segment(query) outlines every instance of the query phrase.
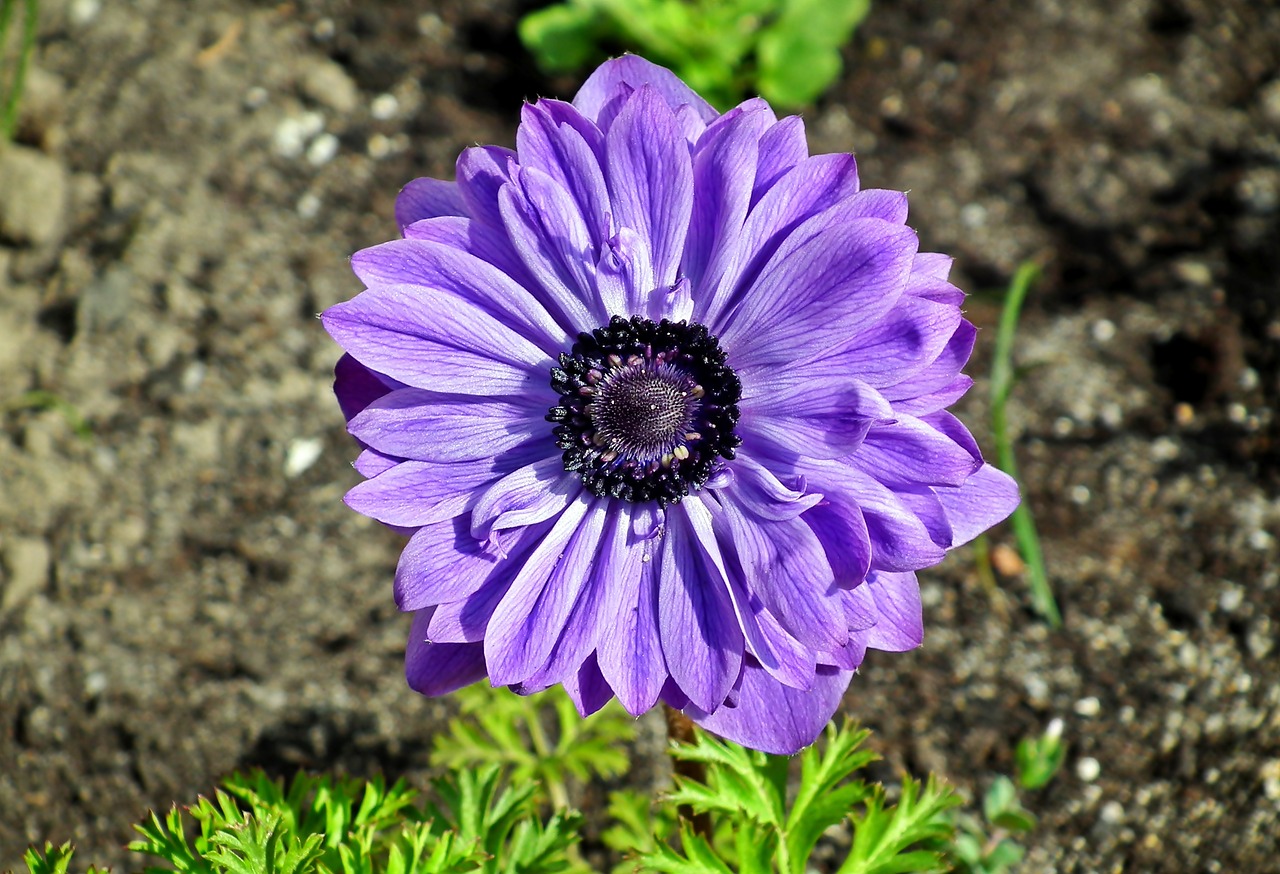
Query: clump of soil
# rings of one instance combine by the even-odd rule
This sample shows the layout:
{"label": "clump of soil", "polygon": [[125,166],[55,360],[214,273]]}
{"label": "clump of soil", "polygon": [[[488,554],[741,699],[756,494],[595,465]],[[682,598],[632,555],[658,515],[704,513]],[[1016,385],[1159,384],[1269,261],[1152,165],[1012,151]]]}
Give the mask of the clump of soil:
{"label": "clump of soil", "polygon": [[[0,809],[0,870],[18,865],[28,842],[74,839],[84,859],[137,869],[122,847],[144,811],[192,799],[234,768],[317,768],[423,776],[431,738],[451,706],[409,694],[400,675],[407,620],[394,612],[389,588],[399,540],[341,505],[353,450],[328,389],[336,353],[313,314],[357,291],[345,256],[394,234],[391,206],[399,186],[416,175],[448,176],[458,150],[477,141],[511,145],[522,98],[570,94],[576,83],[541,79],[513,35],[521,3],[372,4],[47,0],[18,145],[0,151]],[[999,593],[981,587],[968,549],[924,577],[928,638],[918,653],[872,656],[846,699],[888,761],[882,773],[934,770],[975,794],[1011,767],[1015,741],[1061,716],[1072,751],[1064,775],[1028,803],[1041,818],[1024,871],[1280,871],[1280,543],[1280,7],[1243,0],[907,1],[877,6],[848,50],[845,77],[806,118],[815,151],[856,151],[865,186],[908,189],[924,248],[953,253],[977,323],[994,325],[1000,288],[1024,258],[1046,264],[1018,337],[1018,361],[1029,368],[1013,404],[1026,497],[1037,515],[1066,627],[1051,632],[1031,615],[1017,568]],[[960,412],[984,422],[982,378]],[[987,371],[990,330],[971,371]]]}

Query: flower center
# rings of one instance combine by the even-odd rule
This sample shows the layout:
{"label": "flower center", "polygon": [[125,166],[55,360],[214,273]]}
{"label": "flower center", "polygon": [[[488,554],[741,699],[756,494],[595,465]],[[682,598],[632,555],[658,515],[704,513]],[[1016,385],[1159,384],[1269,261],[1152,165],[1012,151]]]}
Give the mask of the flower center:
{"label": "flower center", "polygon": [[551,369],[551,385],[561,397],[545,418],[557,424],[554,433],[567,471],[578,473],[591,493],[637,502],[656,500],[661,504],[674,503],[703,486],[722,459],[732,459],[740,440],[734,433],[742,387],[717,340],[701,324],[614,316],[608,325],[580,335],[570,352],[560,355],[560,367]]}

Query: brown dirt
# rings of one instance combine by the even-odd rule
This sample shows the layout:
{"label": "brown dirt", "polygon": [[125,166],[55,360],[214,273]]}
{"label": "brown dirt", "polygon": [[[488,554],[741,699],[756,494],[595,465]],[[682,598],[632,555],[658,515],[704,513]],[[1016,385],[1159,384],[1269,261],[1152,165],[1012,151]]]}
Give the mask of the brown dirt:
{"label": "brown dirt", "polygon": [[[540,79],[513,37],[514,1],[407,3],[45,0],[34,80],[16,160],[0,211],[0,871],[18,865],[28,841],[74,839],[87,861],[140,868],[121,848],[142,813],[207,792],[222,774],[252,765],[424,774],[432,731],[450,709],[405,690],[399,660],[408,622],[391,605],[390,580],[399,540],[341,506],[352,449],[328,390],[335,351],[313,314],[356,291],[345,256],[392,234],[392,196],[413,175],[449,175],[455,153],[473,142],[511,143],[521,98],[572,92],[573,82]],[[905,0],[876,7],[851,48],[845,79],[807,116],[815,150],[856,150],[865,185],[911,189],[913,220],[927,248],[955,253],[965,288],[1000,288],[1023,258],[1042,259],[1048,271],[1028,304],[1017,357],[1032,368],[1014,396],[1018,451],[1067,627],[1052,633],[1028,612],[1024,581],[1015,573],[998,594],[981,587],[968,549],[924,577],[928,638],[916,654],[872,657],[847,699],[894,769],[935,770],[974,793],[1010,767],[1016,739],[1062,716],[1072,750],[1063,776],[1028,804],[1041,818],[1024,871],[1280,872],[1280,308],[1280,6],[1243,0]],[[33,389],[51,393],[76,412],[16,406]],[[969,313],[991,327],[998,299],[977,293]],[[983,380],[961,412],[983,422]],[[988,368],[990,330],[972,372]]]}

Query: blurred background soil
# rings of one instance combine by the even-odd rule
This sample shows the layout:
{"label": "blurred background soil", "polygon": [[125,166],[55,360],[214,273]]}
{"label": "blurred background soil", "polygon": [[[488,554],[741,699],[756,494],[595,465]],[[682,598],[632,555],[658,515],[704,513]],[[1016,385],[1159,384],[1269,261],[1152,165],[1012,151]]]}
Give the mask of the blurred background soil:
{"label": "blurred background soil", "polygon": [[[401,656],[409,621],[393,608],[390,583],[399,540],[341,505],[354,451],[329,390],[336,351],[314,314],[359,290],[345,263],[352,250],[391,238],[397,188],[416,175],[450,176],[457,151],[476,142],[510,145],[523,98],[572,95],[576,81],[540,78],[513,33],[523,5],[505,0],[447,0],[437,3],[43,0],[36,60],[17,146],[0,150],[0,871],[18,865],[28,842],[74,840],[88,861],[140,869],[122,848],[144,812],[191,800],[235,768],[317,768],[423,776],[433,734],[452,705],[418,698],[403,686]],[[993,535],[1004,575],[996,593],[981,586],[969,548],[922,576],[928,633],[921,651],[870,657],[844,708],[874,730],[884,778],[931,769],[975,794],[1011,768],[1015,741],[1061,716],[1071,749],[1062,777],[1027,803],[1041,818],[1024,871],[1280,872],[1280,122],[1280,5],[1246,0],[902,0],[877,4],[849,48],[844,78],[806,117],[814,151],[856,151],[864,186],[908,189],[924,248],[954,254],[973,320],[993,327],[1001,288],[1024,258],[1047,266],[1025,313],[1016,359],[1029,370],[1012,403],[1019,461],[1067,624],[1054,632],[1033,617],[1007,528]],[[984,399],[993,331],[987,329],[971,370],[980,382],[960,408],[990,451]]]}

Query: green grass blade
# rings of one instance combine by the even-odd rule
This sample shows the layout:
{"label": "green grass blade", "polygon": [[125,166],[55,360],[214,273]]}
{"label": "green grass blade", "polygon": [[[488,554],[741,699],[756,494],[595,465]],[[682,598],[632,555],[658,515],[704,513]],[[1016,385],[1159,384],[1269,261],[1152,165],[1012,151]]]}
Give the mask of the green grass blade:
{"label": "green grass blade", "polygon": [[[1013,279],[1006,295],[997,333],[991,381],[992,400],[991,407],[992,426],[996,443],[996,465],[1016,480],[1018,476],[1011,438],[1008,429],[1006,404],[1015,382],[1012,352],[1020,312],[1028,291],[1041,272],[1037,264],[1027,262],[1020,266]],[[1026,564],[1033,609],[1054,628],[1061,627],[1061,616],[1049,583],[1034,519],[1025,497],[1010,519],[1021,556]]]}

